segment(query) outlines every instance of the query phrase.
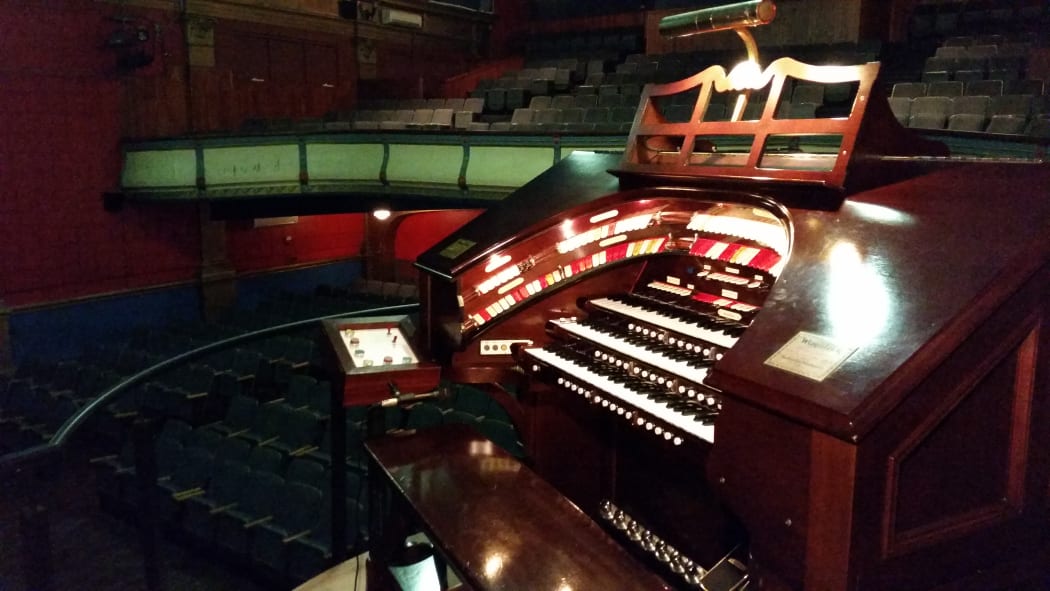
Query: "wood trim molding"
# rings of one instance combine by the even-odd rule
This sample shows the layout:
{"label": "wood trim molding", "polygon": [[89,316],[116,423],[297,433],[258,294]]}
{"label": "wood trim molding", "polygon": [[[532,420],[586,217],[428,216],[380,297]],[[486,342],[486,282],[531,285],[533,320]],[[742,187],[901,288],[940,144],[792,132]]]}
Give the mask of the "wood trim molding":
{"label": "wood trim molding", "polygon": [[199,271],[202,317],[207,321],[217,320],[236,303],[237,287],[235,270],[229,259],[226,246],[226,221],[212,221],[209,203],[202,203],[198,206],[201,242],[201,259]]}
{"label": "wood trim molding", "polygon": [[[1039,316],[1033,313],[1015,328],[1009,338],[1005,339],[951,389],[945,394],[942,402],[888,455],[887,476],[884,500],[886,508],[883,519],[881,547],[882,558],[888,558],[908,554],[924,547],[950,540],[1009,519],[1020,512],[1024,503],[1025,479],[1032,414],[1032,400],[1035,383],[1039,337]],[[904,461],[951,413],[984,378],[1010,355],[1014,355],[1017,361],[1011,402],[1010,435],[1004,497],[1001,502],[980,507],[905,531],[897,531],[896,524],[900,471]]]}

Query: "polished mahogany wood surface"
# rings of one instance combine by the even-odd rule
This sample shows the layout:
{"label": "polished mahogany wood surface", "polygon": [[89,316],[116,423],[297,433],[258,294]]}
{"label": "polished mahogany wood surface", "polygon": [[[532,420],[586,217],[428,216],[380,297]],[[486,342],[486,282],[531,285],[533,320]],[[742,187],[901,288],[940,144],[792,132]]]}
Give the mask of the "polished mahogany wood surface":
{"label": "polished mahogany wood surface", "polygon": [[[808,202],[797,190],[758,183],[731,190],[724,184],[695,182],[667,188],[668,178],[629,178],[603,193],[615,155],[590,154],[583,167],[570,156],[559,173],[540,177],[513,195],[514,206],[495,206],[446,242],[467,238],[473,248],[445,267],[450,277],[434,276],[435,283],[453,284],[495,252],[521,242],[540,226],[539,215],[563,219],[586,210],[680,191],[698,199],[741,201],[771,199],[784,207],[792,229],[791,254],[752,325],[713,368],[707,382],[724,392],[712,447],[696,458],[717,503],[692,494],[685,502],[727,507],[727,521],[737,520],[747,533],[753,577],[773,589],[907,590],[984,588],[984,571],[1006,576],[1012,569],[1037,568],[1045,582],[1050,480],[1050,334],[1050,199],[1050,166],[1045,164],[884,158],[874,167],[855,161],[875,183],[846,195],[833,211]],[[594,416],[557,401],[558,387],[525,383],[522,398],[528,420],[530,466],[593,515],[599,500],[610,499],[670,539],[667,523],[618,487],[658,462],[622,461],[639,447]],[[613,273],[597,274],[539,298],[487,328],[502,337],[523,336],[543,342],[535,328],[546,319],[577,314],[572,299],[623,292],[603,277],[628,273],[626,265]],[[767,362],[801,332],[828,339],[851,353],[821,378],[808,378]],[[471,361],[469,370],[486,362],[463,337],[451,361]],[[795,355],[796,370],[821,355],[805,347]],[[681,527],[704,531],[705,519],[687,518]],[[560,174],[592,175],[559,187]],[[525,204],[535,198],[551,209],[538,213]],[[652,489],[670,485],[668,478],[652,478]],[[444,307],[453,318],[460,311],[450,299]],[[509,514],[519,514],[521,506],[511,501]],[[490,515],[501,520],[505,506]]]}
{"label": "polished mahogany wood surface", "polygon": [[[1036,187],[1050,187],[1050,166],[1033,164],[932,163],[925,173],[913,161],[901,162],[915,178],[850,195],[836,212],[790,206],[788,212],[794,233],[792,252],[761,313],[740,341],[713,370],[710,383],[747,401],[844,439],[864,436],[918,383],[937,359],[942,359],[973,328],[976,315],[997,305],[1050,254],[1050,203]],[[657,185],[624,191],[606,171],[618,165],[618,154],[573,154],[419,258],[424,267],[456,276],[510,240],[522,236],[546,218],[618,192],[625,199],[637,199],[648,190],[655,195],[667,190]],[[771,355],[801,331],[837,339],[858,349],[822,383],[765,364]],[[476,244],[457,259],[442,258],[439,251],[460,238]],[[696,184],[673,190],[718,199],[726,191]],[[757,186],[735,192],[740,199],[757,199]],[[781,193],[764,185],[764,197],[780,200]]]}
{"label": "polished mahogany wood surface", "polygon": [[[842,438],[863,437],[928,374],[929,368],[949,354],[974,327],[979,317],[1005,300],[1050,255],[1050,201],[1032,187],[1050,187],[1050,165],[964,165],[851,196],[837,213],[791,209],[795,233],[791,256],[760,315],[736,345],[715,368],[709,382],[734,394]],[[800,331],[831,337],[858,347],[854,353],[822,383],[769,366],[765,361]]]}
{"label": "polished mahogany wood surface", "polygon": [[577,507],[536,474],[466,425],[449,425],[404,435],[390,435],[368,442],[367,449],[397,491],[411,507],[431,539],[438,545],[466,584],[478,590],[578,591],[584,589],[671,589],[666,583],[643,567]]}
{"label": "polished mahogany wood surface", "polygon": [[[499,202],[499,206],[486,210],[485,214],[473,220],[420,256],[415,264],[430,272],[450,278],[487,254],[495,247],[510,237],[521,234],[531,227],[547,220],[553,214],[587,202],[599,196],[617,192],[619,185],[617,178],[605,172],[619,162],[621,154],[575,152],[527,184],[522,190],[518,190]],[[442,254],[449,246],[460,240],[468,241],[471,245],[455,258]]]}

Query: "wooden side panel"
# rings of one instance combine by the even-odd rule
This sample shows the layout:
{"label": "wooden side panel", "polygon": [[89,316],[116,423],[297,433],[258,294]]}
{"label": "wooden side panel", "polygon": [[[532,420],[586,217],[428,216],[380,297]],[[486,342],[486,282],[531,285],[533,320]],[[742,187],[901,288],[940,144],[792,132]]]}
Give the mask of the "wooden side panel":
{"label": "wooden side panel", "polygon": [[[1001,352],[983,365],[993,365],[975,385],[967,382],[949,396],[941,412],[932,415],[890,457],[890,476],[887,486],[887,499],[890,509],[884,529],[883,554],[892,556],[968,533],[1007,519],[1023,505],[1024,468],[1027,463],[1035,353],[1037,348],[1038,329],[1030,329],[1019,346]],[[967,437],[967,433],[981,435]]]}
{"label": "wooden side panel", "polygon": [[708,480],[743,523],[751,538],[751,551],[754,558],[762,567],[797,586],[802,584],[805,558],[805,540],[809,526],[810,511],[811,431],[785,419],[732,399],[726,399],[716,425],[715,445],[708,468]]}
{"label": "wooden side panel", "polygon": [[851,588],[850,562],[856,467],[856,446],[814,431],[811,441],[811,471],[809,481],[809,531],[806,542],[806,558],[805,589],[822,590],[845,590]]}
{"label": "wooden side panel", "polygon": [[1050,357],[1045,323],[1050,270],[1044,267],[983,321],[943,363],[929,371],[929,375],[871,436],[861,441],[857,476],[855,521],[852,535],[854,571],[862,589],[926,589],[938,585],[962,585],[978,571],[1003,573],[1033,566],[1050,546],[1050,536],[1046,535],[1047,511],[1046,489],[1050,478],[1050,431],[1044,428],[1050,416]]}

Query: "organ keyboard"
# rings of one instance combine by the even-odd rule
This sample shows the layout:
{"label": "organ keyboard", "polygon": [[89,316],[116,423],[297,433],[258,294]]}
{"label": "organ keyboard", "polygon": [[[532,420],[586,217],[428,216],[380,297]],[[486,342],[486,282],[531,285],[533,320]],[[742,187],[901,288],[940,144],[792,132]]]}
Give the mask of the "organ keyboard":
{"label": "organ keyboard", "polygon": [[[1050,330],[1043,326],[1050,309],[1050,203],[1030,187],[1050,186],[1047,165],[910,158],[911,154],[944,155],[944,147],[908,136],[872,89],[876,64],[828,70],[779,59],[766,71],[773,103],[788,77],[828,84],[856,76],[850,117],[802,122],[777,120],[770,108],[754,121],[667,123],[656,100],[700,86],[698,114],[726,74],[717,67],[679,83],[647,87],[625,155],[575,153],[420,256],[423,336],[449,379],[516,394],[518,425],[532,467],[673,587],[845,590],[985,587],[999,575],[1050,557],[1045,525],[1050,497],[1050,432],[1038,427],[1050,421]],[[834,136],[838,149],[822,155],[820,171],[809,154],[768,153],[774,135]],[[726,133],[754,137],[749,153],[713,157]]]}

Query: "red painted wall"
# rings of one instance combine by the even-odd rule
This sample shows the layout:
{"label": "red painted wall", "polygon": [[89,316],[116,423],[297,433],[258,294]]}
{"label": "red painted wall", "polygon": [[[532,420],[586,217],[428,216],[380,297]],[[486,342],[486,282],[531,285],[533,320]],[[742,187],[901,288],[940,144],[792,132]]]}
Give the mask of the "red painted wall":
{"label": "red painted wall", "polygon": [[5,0],[0,5],[0,107],[0,272],[0,298],[11,307],[192,279],[196,272],[199,250],[195,209],[183,207],[128,209],[116,214],[103,211],[102,192],[116,188],[121,164],[119,147],[123,101],[123,79],[117,74],[115,52],[105,47],[106,38],[120,25],[110,18],[119,8],[89,0],[67,0],[51,2]]}
{"label": "red painted wall", "polygon": [[408,217],[403,220],[397,230],[394,247],[396,259],[413,261],[423,252],[451,233],[479,215],[483,210],[451,210],[419,213]]}
{"label": "red painted wall", "polygon": [[238,273],[242,273],[331,260],[355,256],[360,253],[363,239],[365,214],[338,214],[317,216],[300,216],[297,223],[284,225],[254,228],[251,220],[233,221],[227,223],[227,241],[230,259]]}
{"label": "red painted wall", "polygon": [[489,37],[489,57],[498,58],[522,54],[530,17],[530,8],[528,0],[494,0],[494,10],[496,17],[492,25]]}
{"label": "red painted wall", "polygon": [[[84,0],[1,0],[0,5],[0,158],[0,298],[7,306],[17,307],[196,279],[201,260],[197,210],[194,206],[128,205],[121,212],[107,213],[102,206],[102,193],[119,187],[121,137],[158,137],[182,134],[187,131],[186,58],[181,24],[175,12],[123,8],[118,4]],[[237,272],[252,272],[355,256],[360,252],[364,218],[359,215],[303,217],[297,225],[254,229],[249,221],[228,223],[228,254]],[[247,116],[300,116],[327,111],[345,89],[324,87],[327,78],[314,84],[326,93],[320,104],[296,98],[287,112],[259,113],[236,101],[220,101],[206,88],[193,88],[203,96],[190,97],[199,128],[229,127]],[[152,38],[143,46],[155,55],[152,64],[129,73],[117,70],[118,51],[105,45],[122,26],[115,16],[130,16],[131,27],[145,26]],[[199,70],[217,79],[231,78],[229,69]],[[284,80],[273,80],[265,86],[276,93]],[[294,86],[300,94],[308,90],[296,78]]]}

